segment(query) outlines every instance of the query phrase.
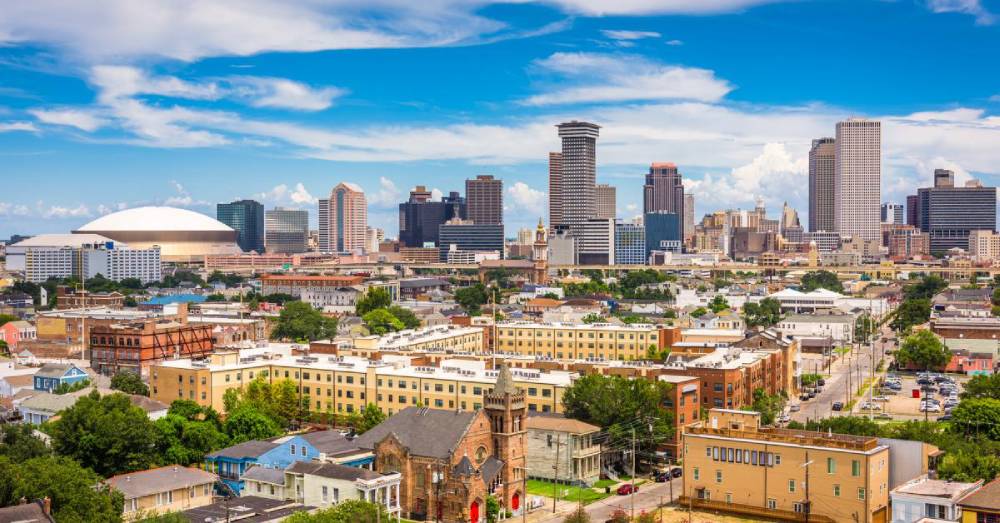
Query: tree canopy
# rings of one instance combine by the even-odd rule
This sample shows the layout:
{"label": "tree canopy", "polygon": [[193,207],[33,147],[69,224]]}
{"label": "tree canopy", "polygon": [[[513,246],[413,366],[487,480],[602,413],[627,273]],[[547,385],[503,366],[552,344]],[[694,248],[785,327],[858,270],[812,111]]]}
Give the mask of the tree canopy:
{"label": "tree canopy", "polygon": [[349,499],[339,503],[335,506],[310,513],[302,511],[296,512],[286,519],[286,523],[376,523],[380,521],[386,522],[391,521],[388,511],[383,505],[355,499]]}
{"label": "tree canopy", "polygon": [[977,375],[971,378],[964,386],[964,390],[961,394],[962,399],[995,399],[1000,400],[1000,373],[995,373],[991,375]]}
{"label": "tree canopy", "polygon": [[914,326],[923,324],[929,320],[931,309],[931,303],[929,299],[907,299],[902,302],[895,312],[895,315],[891,323],[892,328],[898,332],[906,332]]}
{"label": "tree canopy", "polygon": [[[228,389],[223,398],[224,405],[227,415],[238,410],[253,410],[261,414],[273,422],[277,427],[286,427],[295,419],[302,419],[307,413],[308,397],[304,395],[300,398],[297,386],[292,380],[286,378],[272,383],[267,381],[261,377],[257,377],[249,382],[243,389]],[[227,428],[226,432],[233,437]]]}
{"label": "tree canopy", "polygon": [[843,293],[843,286],[836,274],[832,272],[823,270],[811,271],[803,276],[800,283],[800,290],[804,292],[810,292],[822,288],[839,293]]}
{"label": "tree canopy", "polygon": [[489,300],[488,288],[481,283],[476,284],[456,290],[454,294],[455,301],[470,315],[479,315],[481,306],[487,303]]}
{"label": "tree canopy", "polygon": [[112,377],[111,384],[111,388],[129,394],[135,394],[145,396],[149,396],[149,388],[138,374],[131,372],[124,371],[116,374]]}
{"label": "tree canopy", "polygon": [[747,327],[769,327],[777,323],[781,318],[781,309],[780,302],[772,298],[764,298],[759,303],[747,302],[743,308],[743,316],[746,323]]}
{"label": "tree canopy", "polygon": [[709,303],[709,307],[714,313],[718,313],[723,311],[729,308],[730,306],[728,302],[723,295],[715,295]]}
{"label": "tree canopy", "polygon": [[904,287],[904,298],[907,300],[931,299],[938,293],[947,288],[947,282],[937,275],[925,275],[917,282]]}
{"label": "tree canopy", "polygon": [[83,467],[76,461],[67,457],[41,456],[19,463],[10,461],[8,457],[0,457],[0,506],[8,506],[16,503],[19,498],[32,499],[50,498],[53,518],[60,523],[120,523],[124,502],[122,494],[101,484],[102,478],[91,470]]}
{"label": "tree canopy", "polygon": [[379,309],[385,309],[391,306],[391,296],[386,288],[378,286],[372,286],[356,301],[356,315],[363,316],[369,312]]}
{"label": "tree canopy", "polygon": [[186,466],[202,462],[206,453],[225,447],[230,439],[222,430],[222,424],[218,414],[211,407],[205,408],[190,400],[175,400],[171,405],[167,415],[154,422],[158,432],[158,450],[164,463],[174,463]]}
{"label": "tree canopy", "polygon": [[52,453],[44,441],[35,435],[33,426],[29,424],[11,424],[0,424],[0,456],[6,456],[16,463],[20,463],[36,457],[46,456]]}
{"label": "tree canopy", "polygon": [[324,316],[317,310],[307,303],[299,301],[285,303],[271,334],[271,339],[298,340],[312,341],[322,339],[331,339],[336,336],[338,325],[337,319]]}
{"label": "tree canopy", "polygon": [[902,365],[908,365],[923,370],[927,370],[945,367],[951,360],[952,354],[932,332],[926,330],[922,330],[906,338],[896,354],[896,361]]}
{"label": "tree canopy", "polygon": [[352,413],[348,420],[348,424],[352,426],[357,434],[364,433],[383,422],[387,417],[385,413],[374,403],[368,403],[362,412],[356,412]]}
{"label": "tree canopy", "polygon": [[405,329],[405,324],[384,308],[380,308],[371,311],[363,315],[362,319],[369,332],[374,335],[383,335],[387,333]]}
{"label": "tree canopy", "polygon": [[62,411],[60,419],[52,424],[52,446],[56,453],[75,459],[81,464],[104,476],[108,476],[149,468],[157,463],[156,443],[158,434],[155,427],[141,408],[133,406],[126,395],[117,393],[100,396],[96,390],[81,398],[73,406]]}

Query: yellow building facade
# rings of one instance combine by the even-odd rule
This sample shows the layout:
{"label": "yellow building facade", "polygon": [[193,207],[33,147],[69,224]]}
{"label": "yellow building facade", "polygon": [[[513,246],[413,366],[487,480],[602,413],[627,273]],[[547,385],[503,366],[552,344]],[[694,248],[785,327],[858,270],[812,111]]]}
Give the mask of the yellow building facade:
{"label": "yellow building facade", "polygon": [[646,358],[649,347],[653,346],[657,352],[667,346],[665,328],[644,324],[622,325],[600,324],[589,324],[576,325],[553,323],[527,323],[511,322],[497,324],[497,351],[501,352],[559,359],[574,359],[640,360]]}
{"label": "yellow building facade", "polygon": [[829,522],[886,523],[889,519],[889,449],[875,438],[767,428],[759,428],[759,414],[754,412],[711,409],[707,419],[697,426],[686,427],[683,438],[684,493],[680,503],[702,508],[791,521],[805,521],[808,510],[808,521],[818,523]]}

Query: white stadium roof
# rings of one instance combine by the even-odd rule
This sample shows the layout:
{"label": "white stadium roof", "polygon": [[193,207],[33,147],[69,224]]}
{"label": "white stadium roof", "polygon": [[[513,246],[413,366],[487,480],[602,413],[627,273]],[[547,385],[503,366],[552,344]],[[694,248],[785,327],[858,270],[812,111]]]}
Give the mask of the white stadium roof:
{"label": "white stadium roof", "polygon": [[80,247],[87,244],[104,243],[114,241],[106,237],[96,234],[40,234],[24,240],[10,246],[11,247]]}
{"label": "white stadium roof", "polygon": [[186,209],[170,207],[160,207],[149,206],[128,209],[103,216],[88,223],[75,231],[79,233],[117,231],[233,231],[230,227],[206,215]]}

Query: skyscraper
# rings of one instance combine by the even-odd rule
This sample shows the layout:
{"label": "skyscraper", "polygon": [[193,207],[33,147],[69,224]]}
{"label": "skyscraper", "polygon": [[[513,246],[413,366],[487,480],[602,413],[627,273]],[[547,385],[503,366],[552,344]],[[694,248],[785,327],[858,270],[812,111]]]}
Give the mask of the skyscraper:
{"label": "skyscraper", "polygon": [[562,224],[562,201],[563,201],[561,180],[562,178],[562,153],[558,152],[549,152],[549,220],[550,228],[555,229],[557,224]]}
{"label": "skyscraper", "polygon": [[616,188],[607,184],[597,184],[595,187],[595,196],[597,204],[597,217],[604,219],[615,219],[617,214]]}
{"label": "skyscraper", "polygon": [[237,231],[237,238],[236,242],[243,251],[248,252],[252,251],[263,253],[265,248],[264,241],[265,226],[264,221],[264,206],[258,202],[251,200],[239,200],[227,204],[223,203],[217,204],[217,220]]}
{"label": "skyscraper", "polygon": [[644,204],[643,209],[644,214],[656,212],[668,212],[684,216],[684,190],[682,182],[682,176],[674,163],[655,163],[651,164],[643,189]]}
{"label": "skyscraper", "polygon": [[906,198],[906,224],[919,228],[919,195],[908,195]]}
{"label": "skyscraper", "polygon": [[835,185],[835,230],[842,235],[848,235],[856,239],[870,241],[881,241],[881,236],[879,215],[881,199],[881,123],[877,121],[860,118],[852,118],[836,124]]}
{"label": "skyscraper", "polygon": [[644,214],[645,241],[647,250],[646,254],[647,259],[651,251],[679,251],[682,243],[682,231],[683,223],[679,214],[663,211]]}
{"label": "skyscraper", "polygon": [[503,224],[503,181],[490,175],[480,175],[473,179],[466,179],[465,184],[468,219],[477,224]]}
{"label": "skyscraper", "polygon": [[694,195],[690,193],[684,193],[684,200],[683,227],[683,238],[686,243],[691,241],[695,233],[695,202]]}
{"label": "skyscraper", "polygon": [[290,254],[306,252],[308,240],[308,211],[287,209],[279,207],[265,212],[265,245],[268,253],[277,253]]}
{"label": "skyscraper", "polygon": [[971,180],[962,187],[955,187],[953,172],[937,168],[934,173],[934,187],[918,189],[917,219],[920,230],[929,234],[931,252],[945,251],[955,247],[969,249],[969,233],[974,230],[996,231],[996,187],[983,187],[977,180]]}
{"label": "skyscraper", "polygon": [[339,252],[337,253],[364,251],[367,226],[367,205],[365,195],[362,188],[352,183],[342,182],[333,188],[329,199],[319,199],[319,244],[321,252]]}
{"label": "skyscraper", "polygon": [[570,227],[582,224],[587,220],[596,217],[597,209],[595,192],[596,180],[596,141],[599,135],[600,126],[587,122],[571,121],[557,125],[558,134],[562,141],[561,164],[558,179],[558,188],[561,200],[561,222],[553,225]]}
{"label": "skyscraper", "polygon": [[405,247],[423,247],[427,245],[439,246],[439,227],[451,219],[467,219],[467,207],[466,200],[455,191],[435,202],[431,200],[431,193],[423,186],[417,186],[410,194],[409,201],[399,204],[399,240]]}
{"label": "skyscraper", "polygon": [[835,176],[835,138],[821,138],[812,141],[812,146],[809,153],[809,228],[810,232],[825,231],[831,232],[835,230],[835,210],[834,200],[835,190],[834,186]]}
{"label": "skyscraper", "polygon": [[904,222],[904,209],[902,204],[891,202],[885,202],[881,204],[880,218],[882,223],[887,224],[893,224],[902,225]]}

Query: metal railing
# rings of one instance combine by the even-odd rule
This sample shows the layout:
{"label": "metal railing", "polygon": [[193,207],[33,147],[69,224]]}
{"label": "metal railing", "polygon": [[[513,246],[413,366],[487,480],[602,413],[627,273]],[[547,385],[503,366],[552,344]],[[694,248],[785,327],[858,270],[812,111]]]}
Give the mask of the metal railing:
{"label": "metal railing", "polygon": [[735,438],[806,445],[864,451],[872,450],[878,446],[878,438],[871,437],[837,434],[826,434],[818,432],[784,429],[763,428],[756,430],[744,430],[725,428],[715,428],[691,426],[685,429],[686,433],[693,434],[714,435]]}

